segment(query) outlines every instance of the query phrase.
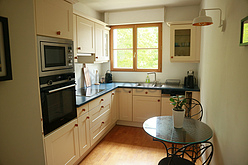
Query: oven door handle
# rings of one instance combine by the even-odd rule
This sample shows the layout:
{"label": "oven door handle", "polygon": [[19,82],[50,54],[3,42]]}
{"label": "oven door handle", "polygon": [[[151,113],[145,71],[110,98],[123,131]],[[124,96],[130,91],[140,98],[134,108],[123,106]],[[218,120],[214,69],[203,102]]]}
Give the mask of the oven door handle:
{"label": "oven door handle", "polygon": [[76,84],[73,84],[71,85],[59,88],[52,90],[49,91],[49,93],[51,93],[62,90],[72,87],[76,86]]}

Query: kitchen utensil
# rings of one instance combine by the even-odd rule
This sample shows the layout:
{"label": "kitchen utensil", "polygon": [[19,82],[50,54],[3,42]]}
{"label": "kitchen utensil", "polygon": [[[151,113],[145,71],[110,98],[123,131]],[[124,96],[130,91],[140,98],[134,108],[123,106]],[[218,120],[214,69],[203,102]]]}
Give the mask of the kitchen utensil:
{"label": "kitchen utensil", "polygon": [[92,86],[91,85],[91,81],[88,68],[86,67],[84,67],[83,70],[84,77],[85,79],[86,87]]}

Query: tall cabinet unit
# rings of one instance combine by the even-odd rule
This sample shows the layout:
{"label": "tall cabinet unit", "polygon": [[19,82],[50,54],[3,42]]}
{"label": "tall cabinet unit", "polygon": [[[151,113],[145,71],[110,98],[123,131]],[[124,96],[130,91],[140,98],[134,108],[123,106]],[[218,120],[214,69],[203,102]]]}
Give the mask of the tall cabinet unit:
{"label": "tall cabinet unit", "polygon": [[73,13],[73,5],[70,3],[66,1],[62,0],[35,0],[35,5],[36,25],[36,29],[37,35],[41,35],[61,38],[72,39],[73,23],[72,17]]}
{"label": "tall cabinet unit", "polygon": [[170,27],[170,61],[173,62],[184,62],[199,63],[200,61],[200,35],[201,35],[200,31],[200,27],[196,27],[191,24],[178,24],[168,23]]}

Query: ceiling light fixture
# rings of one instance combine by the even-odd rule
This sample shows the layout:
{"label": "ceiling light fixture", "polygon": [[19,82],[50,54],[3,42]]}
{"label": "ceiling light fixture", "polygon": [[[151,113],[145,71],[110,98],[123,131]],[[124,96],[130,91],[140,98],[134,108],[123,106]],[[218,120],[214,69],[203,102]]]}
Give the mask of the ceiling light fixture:
{"label": "ceiling light fixture", "polygon": [[222,20],[222,10],[219,8],[213,8],[209,9],[201,9],[201,10],[198,17],[194,18],[193,22],[193,26],[205,26],[213,24],[212,18],[208,16],[206,16],[206,10],[219,10],[220,12],[220,23],[218,27],[220,27],[218,28],[222,27],[222,31],[224,31],[224,20]]}

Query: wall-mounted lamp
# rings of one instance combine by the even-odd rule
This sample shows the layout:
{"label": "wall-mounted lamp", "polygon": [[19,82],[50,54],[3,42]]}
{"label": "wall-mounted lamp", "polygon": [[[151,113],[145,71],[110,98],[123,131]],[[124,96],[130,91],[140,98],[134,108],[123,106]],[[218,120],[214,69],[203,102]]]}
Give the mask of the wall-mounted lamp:
{"label": "wall-mounted lamp", "polygon": [[224,20],[222,20],[222,10],[219,8],[213,8],[209,9],[201,9],[201,10],[198,17],[194,18],[193,22],[193,26],[205,26],[213,24],[212,18],[208,16],[206,16],[206,10],[219,10],[220,12],[220,21],[219,28],[222,27],[222,31],[224,31]]}

